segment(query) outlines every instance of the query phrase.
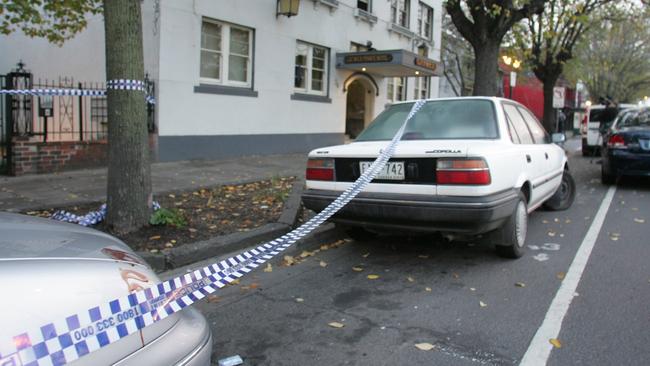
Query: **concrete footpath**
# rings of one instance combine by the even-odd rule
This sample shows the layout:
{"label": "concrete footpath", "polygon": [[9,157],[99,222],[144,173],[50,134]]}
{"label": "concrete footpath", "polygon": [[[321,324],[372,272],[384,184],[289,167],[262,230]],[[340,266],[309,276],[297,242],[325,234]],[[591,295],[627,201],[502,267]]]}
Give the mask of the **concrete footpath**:
{"label": "concrete footpath", "polygon": [[[173,191],[180,191],[219,185],[236,184],[262,180],[277,176],[283,177],[295,176],[303,180],[306,161],[306,153],[282,155],[253,156],[220,160],[200,160],[159,163],[153,163],[151,167],[153,195]],[[18,212],[37,209],[67,206],[106,200],[107,168],[98,168],[48,174],[31,175],[18,177],[0,176],[0,211]]]}

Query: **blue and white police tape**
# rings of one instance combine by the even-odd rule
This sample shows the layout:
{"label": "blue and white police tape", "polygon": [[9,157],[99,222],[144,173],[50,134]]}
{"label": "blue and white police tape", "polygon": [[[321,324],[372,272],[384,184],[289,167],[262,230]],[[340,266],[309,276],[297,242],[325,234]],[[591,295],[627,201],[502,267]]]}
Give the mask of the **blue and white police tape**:
{"label": "blue and white police tape", "polygon": [[138,331],[177,312],[223,287],[263,264],[308,234],[347,204],[371,182],[393,154],[408,122],[423,105],[425,101],[417,101],[413,106],[405,121],[386,148],[382,150],[369,169],[336,199],[322,211],[300,227],[276,239],[235,256],[161,283],[154,286],[113,300],[83,311],[13,336],[10,340],[0,340],[0,359],[17,356],[26,365],[64,365]]}
{"label": "blue and white police tape", "polygon": [[[0,95],[19,95],[42,96],[106,96],[106,90],[96,90],[67,88],[55,88],[47,89],[37,88],[35,89],[4,89],[0,90]],[[125,79],[107,80],[107,89],[122,90],[131,90],[147,92],[145,83],[144,81]],[[145,95],[146,102],[150,104],[155,104],[155,98],[150,95]]]}
{"label": "blue and white police tape", "polygon": [[[67,211],[63,210],[59,210],[53,213],[49,218],[59,221],[71,223],[76,223],[83,226],[88,226],[95,225],[105,220],[107,212],[107,204],[102,204],[99,210],[95,211],[91,211],[84,215],[77,215]],[[161,208],[159,203],[153,200],[152,207],[155,212]]]}

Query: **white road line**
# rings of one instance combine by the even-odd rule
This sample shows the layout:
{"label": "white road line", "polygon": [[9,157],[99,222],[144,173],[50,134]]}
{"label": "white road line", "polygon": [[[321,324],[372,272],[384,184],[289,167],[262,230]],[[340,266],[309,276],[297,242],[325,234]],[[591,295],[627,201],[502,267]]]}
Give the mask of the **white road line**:
{"label": "white road line", "polygon": [[559,335],[564,317],[568,311],[578,285],[600,231],[616,190],[615,186],[611,186],[607,192],[589,229],[583,240],[565,277],[548,310],[541,326],[537,331],[521,361],[520,366],[530,366],[545,365],[549,359],[553,346],[550,342],[550,339],[555,338]]}

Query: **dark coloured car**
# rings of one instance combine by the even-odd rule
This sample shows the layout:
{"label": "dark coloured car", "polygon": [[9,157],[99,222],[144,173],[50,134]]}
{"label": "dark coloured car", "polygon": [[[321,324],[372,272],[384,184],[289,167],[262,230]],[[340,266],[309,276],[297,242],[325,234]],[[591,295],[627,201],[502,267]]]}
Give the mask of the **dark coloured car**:
{"label": "dark coloured car", "polygon": [[601,177],[603,184],[614,184],[619,176],[650,176],[650,107],[623,111],[617,118],[605,137],[602,149],[602,158]]}

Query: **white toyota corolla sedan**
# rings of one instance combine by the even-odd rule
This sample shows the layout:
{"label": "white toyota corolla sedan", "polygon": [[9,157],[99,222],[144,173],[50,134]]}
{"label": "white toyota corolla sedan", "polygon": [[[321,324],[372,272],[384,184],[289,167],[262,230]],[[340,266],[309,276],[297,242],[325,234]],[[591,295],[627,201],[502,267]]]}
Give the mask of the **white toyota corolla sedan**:
{"label": "white toyota corolla sedan", "polygon": [[[523,254],[529,213],[543,205],[549,210],[563,210],[570,207],[575,197],[575,184],[570,174],[565,151],[554,142],[564,142],[564,134],[554,134],[551,138],[531,112],[520,104],[507,99],[482,97],[465,97],[429,100],[409,122],[393,156],[371,184],[331,219],[344,227],[352,237],[359,238],[383,231],[414,232],[439,232],[450,238],[462,238],[482,234],[495,244],[497,254],[515,259]],[[404,122],[414,102],[403,102],[389,106],[350,144],[319,148],[310,152],[306,173],[306,188],[302,197],[305,206],[319,212],[353,183],[370,165]]]}
{"label": "white toyota corolla sedan", "polygon": [[[0,212],[0,288],[3,294],[0,300],[0,365],[63,365],[73,361],[75,365],[177,365],[190,366],[209,365],[212,347],[212,337],[207,321],[196,309],[187,308],[144,328],[139,327],[131,334],[126,323],[138,314],[132,310],[117,311],[115,317],[98,321],[93,310],[109,306],[105,302],[157,285],[160,281],[150,267],[125,244],[110,235],[77,225],[39,218]],[[81,326],[83,318],[92,320],[92,326]],[[89,309],[88,315],[72,315]]]}

